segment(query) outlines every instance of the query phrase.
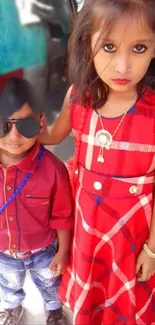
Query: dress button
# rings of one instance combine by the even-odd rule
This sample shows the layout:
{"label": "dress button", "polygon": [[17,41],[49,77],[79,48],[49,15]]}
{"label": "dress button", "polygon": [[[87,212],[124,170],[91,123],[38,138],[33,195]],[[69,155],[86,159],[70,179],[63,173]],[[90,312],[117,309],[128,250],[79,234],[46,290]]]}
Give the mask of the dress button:
{"label": "dress button", "polygon": [[12,245],[12,248],[15,249],[16,247],[16,245]]}
{"label": "dress button", "polygon": [[8,191],[11,190],[11,186],[7,186],[7,189]]}
{"label": "dress button", "polygon": [[102,184],[99,182],[94,182],[94,188],[97,190],[101,190],[102,188]]}
{"label": "dress button", "polygon": [[136,193],[138,189],[137,186],[131,186],[129,190],[129,191],[131,194],[135,194]]}
{"label": "dress button", "polygon": [[9,220],[12,221],[15,219],[13,217],[9,217]]}

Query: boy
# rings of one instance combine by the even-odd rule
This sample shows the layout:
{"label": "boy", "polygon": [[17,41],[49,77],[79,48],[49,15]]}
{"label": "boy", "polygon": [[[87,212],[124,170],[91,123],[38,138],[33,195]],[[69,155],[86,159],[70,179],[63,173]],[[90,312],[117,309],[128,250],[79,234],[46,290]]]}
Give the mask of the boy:
{"label": "boy", "polygon": [[[29,82],[23,79],[15,78],[11,78],[8,82],[0,97],[0,115],[1,119],[0,128],[0,175],[0,281],[1,301],[0,324],[7,325],[17,325],[22,314],[22,302],[25,296],[23,288],[26,270],[29,270],[33,281],[39,289],[44,300],[46,313],[46,325],[68,324],[62,311],[62,305],[58,297],[58,288],[61,278],[61,274],[68,264],[73,220],[72,199],[70,185],[67,170],[63,163],[59,160],[51,153],[39,145],[38,140],[38,136],[45,126],[45,121],[40,109],[32,87]],[[58,251],[57,248],[57,239],[58,241]]]}

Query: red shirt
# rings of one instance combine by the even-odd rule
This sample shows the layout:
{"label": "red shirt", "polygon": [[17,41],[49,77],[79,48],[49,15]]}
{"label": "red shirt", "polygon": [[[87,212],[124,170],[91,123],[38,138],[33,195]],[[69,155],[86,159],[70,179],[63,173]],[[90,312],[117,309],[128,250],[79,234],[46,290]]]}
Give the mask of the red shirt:
{"label": "red shirt", "polygon": [[0,251],[4,252],[5,250],[18,251],[27,251],[48,246],[54,239],[56,235],[56,230],[67,230],[73,227],[74,219],[73,221],[72,197],[68,174],[66,167],[60,160],[47,150],[45,150],[43,157],[39,164],[36,167],[37,159],[39,154],[40,148],[37,143],[29,154],[17,164],[6,169],[0,164],[0,207],[6,202],[25,177],[28,172],[32,172],[33,173],[28,182],[18,195],[15,200],[12,201],[0,216]]}

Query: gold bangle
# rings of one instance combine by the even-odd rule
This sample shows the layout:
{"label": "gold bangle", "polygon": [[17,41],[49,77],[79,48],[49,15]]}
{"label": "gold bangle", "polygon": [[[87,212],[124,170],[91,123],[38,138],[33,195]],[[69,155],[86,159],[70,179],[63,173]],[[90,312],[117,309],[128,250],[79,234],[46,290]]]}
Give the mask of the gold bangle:
{"label": "gold bangle", "polygon": [[143,248],[146,254],[150,257],[155,259],[155,253],[152,252],[148,247],[146,243],[143,245]]}

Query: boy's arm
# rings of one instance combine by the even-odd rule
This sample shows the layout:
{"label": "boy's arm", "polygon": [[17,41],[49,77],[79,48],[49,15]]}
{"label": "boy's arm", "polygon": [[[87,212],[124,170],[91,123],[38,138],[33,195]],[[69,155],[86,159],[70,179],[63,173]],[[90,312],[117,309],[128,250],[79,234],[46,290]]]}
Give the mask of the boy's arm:
{"label": "boy's arm", "polygon": [[50,265],[50,269],[55,271],[55,276],[59,275],[64,271],[67,266],[69,262],[72,234],[74,224],[73,207],[73,201],[71,189],[68,172],[64,164],[62,164],[59,169],[59,171],[56,176],[56,185],[54,191],[54,197],[52,205],[51,217],[50,222],[50,228],[57,231],[59,246],[58,252],[52,261]]}
{"label": "boy's arm", "polygon": [[64,253],[70,252],[71,243],[72,235],[72,229],[68,229],[70,230],[57,230],[58,239],[59,245],[59,252]]}
{"label": "boy's arm", "polygon": [[56,179],[55,184],[54,191],[52,194],[52,206],[50,222],[50,228],[56,230],[67,230],[65,231],[72,229],[74,225],[73,206],[73,200],[71,187],[69,177],[69,175],[66,167],[62,162],[58,161],[59,167],[57,172],[56,170]]}

